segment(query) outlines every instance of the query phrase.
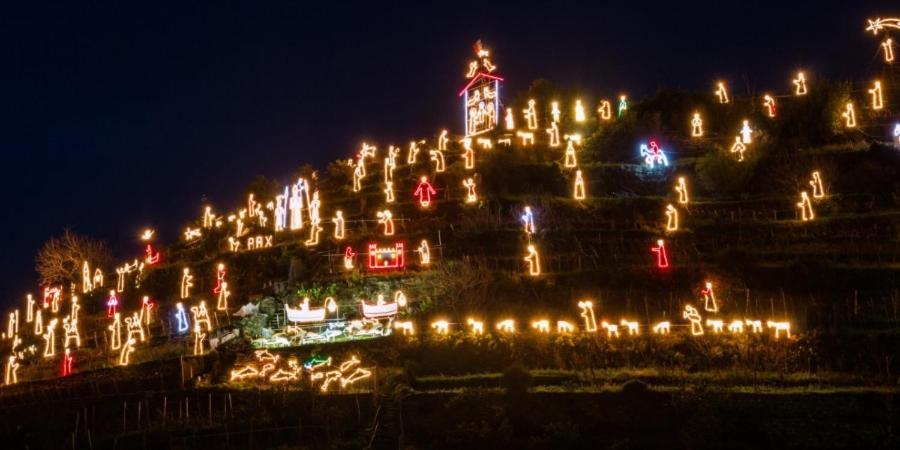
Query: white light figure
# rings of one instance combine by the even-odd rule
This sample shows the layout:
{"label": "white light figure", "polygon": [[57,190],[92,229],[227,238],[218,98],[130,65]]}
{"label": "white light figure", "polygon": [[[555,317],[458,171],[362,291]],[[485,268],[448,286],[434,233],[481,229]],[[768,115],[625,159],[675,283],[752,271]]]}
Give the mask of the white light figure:
{"label": "white light figure", "polygon": [[801,192],[801,197],[800,201],[796,205],[801,211],[801,221],[812,221],[815,217],[811,201],[806,191]]}
{"label": "white light figure", "polygon": [[755,320],[745,319],[744,321],[746,325],[750,327],[752,333],[761,333],[762,331],[762,322],[759,320]]}
{"label": "white light figure", "polygon": [[807,95],[807,85],[805,75],[802,71],[797,73],[797,78],[792,80],[792,82],[795,86],[795,95],[798,96]]}
{"label": "white light figure", "polygon": [[675,187],[675,190],[678,194],[679,199],[678,200],[679,204],[685,205],[689,203],[689,194],[685,177],[678,177],[678,182]]}
{"label": "white light figure", "polygon": [[577,160],[576,153],[573,140],[568,140],[567,145],[565,152],[564,167],[569,168],[573,168],[577,167]]}
{"label": "white light figure", "polygon": [[670,232],[678,231],[679,227],[679,218],[677,209],[672,205],[668,204],[665,211],[665,214],[667,218],[666,229],[669,233]]}
{"label": "white light figure", "polygon": [[714,313],[719,311],[719,309],[715,296],[713,288],[713,283],[706,281],[705,284],[705,288],[701,290],[701,295],[703,296],[704,304],[704,310],[708,312],[712,312]]}
{"label": "white light figure", "polygon": [[277,195],[275,199],[274,210],[275,221],[274,226],[275,231],[278,232],[282,231],[288,227],[288,217],[287,215],[288,209],[289,187],[285,186],[283,194]]}
{"label": "white light figure", "polygon": [[691,137],[703,137],[703,121],[699,112],[694,112],[691,122]]}
{"label": "white light figure", "polygon": [[342,211],[338,210],[335,214],[335,216],[332,220],[335,226],[333,237],[337,240],[343,240],[345,236],[345,222]]}
{"label": "white light figure", "polygon": [[785,333],[787,338],[791,338],[790,327],[790,322],[781,322],[767,321],[767,328],[774,328],[775,332],[775,337],[776,339],[780,338],[781,331]]}
{"label": "white light figure", "polygon": [[190,272],[190,268],[184,268],[181,283],[180,299],[188,298],[190,295],[190,290],[194,285],[193,280],[193,276]]}
{"label": "white light figure", "polygon": [[478,137],[480,138],[476,138],[476,144],[481,146],[485,150],[494,148],[493,147],[493,142],[490,138],[482,137]]}
{"label": "white light figure", "polygon": [[748,120],[743,120],[742,125],[740,132],[741,139],[744,144],[748,144],[752,143],[752,135],[754,130],[751,127]]}
{"label": "white light figure", "polygon": [[463,152],[464,165],[467,170],[473,169],[475,165],[475,156],[474,149],[472,146],[472,142],[470,138],[467,138],[463,140],[464,151]]}
{"label": "white light figure", "polygon": [[507,319],[497,322],[496,327],[498,331],[506,333],[511,333],[515,332],[515,321],[512,319]]}
{"label": "white light figure", "polygon": [[521,146],[528,146],[533,145],[535,140],[533,132],[517,131],[516,134],[521,140]]}
{"label": "white light figure", "polygon": [[573,198],[577,200],[582,200],[586,198],[585,189],[585,185],[581,170],[576,170],[576,174],[574,183],[573,194]]}
{"label": "white light figure", "polygon": [[537,115],[534,98],[528,101],[528,108],[523,110],[523,112],[526,122],[528,130],[534,130],[538,128]]}
{"label": "white light figure", "polygon": [[82,293],[86,294],[90,292],[93,288],[92,278],[91,273],[88,262],[85,260],[82,266]]}
{"label": "white light figure", "polygon": [[764,100],[763,105],[765,109],[766,107],[767,115],[771,118],[775,118],[777,113],[777,108],[775,98],[768,94],[765,94],[763,98]]}
{"label": "white light figure", "polygon": [[577,305],[581,310],[580,316],[584,319],[585,331],[590,332],[595,332],[598,330],[594,312],[593,305],[592,301],[579,301]]}
{"label": "white light figure", "polygon": [[34,314],[35,306],[36,302],[31,294],[27,294],[26,299],[26,323],[32,323],[34,319]]}
{"label": "white light figure", "polygon": [[531,235],[535,233],[535,229],[534,218],[533,213],[530,206],[525,206],[522,214],[519,219],[523,222],[524,231],[527,235]]}
{"label": "white light figure", "polygon": [[733,320],[728,326],[728,331],[732,333],[733,334],[742,334],[743,332],[744,326],[744,322],[740,320]]}
{"label": "white light figure", "polygon": [[431,260],[430,253],[430,249],[429,245],[427,241],[423,239],[415,251],[419,254],[419,261],[420,265],[426,266],[430,264]]}
{"label": "white light figure", "polygon": [[601,120],[607,121],[611,120],[612,116],[611,107],[611,103],[607,100],[601,100],[600,105],[597,110],[599,116]]}
{"label": "white light figure", "polygon": [[438,334],[446,335],[449,331],[449,322],[445,320],[438,320],[431,323],[431,328],[435,329]]}
{"label": "white light figure", "polygon": [[730,102],[728,95],[724,82],[717,82],[717,88],[715,91],[715,95],[717,95],[720,104],[726,104]]}
{"label": "white light figure", "polygon": [[617,107],[617,118],[621,118],[622,116],[626,111],[628,107],[628,104],[627,99],[625,95],[620,95],[619,100]]}
{"label": "white light figure", "polygon": [[346,270],[352,270],[354,267],[354,258],[357,254],[353,251],[352,247],[349,246],[345,248],[343,256],[343,265]]}
{"label": "white light figure", "polygon": [[291,195],[288,201],[288,208],[290,212],[289,217],[289,230],[298,230],[303,228],[303,200],[302,191],[305,185],[305,181],[301,178],[297,183],[291,186]]}
{"label": "white light figure", "polygon": [[386,162],[392,169],[396,168],[397,164],[397,158],[400,153],[400,149],[390,144],[387,154],[387,158]]}
{"label": "white light figure", "polygon": [[574,332],[575,327],[570,323],[566,321],[562,320],[557,320],[557,333],[562,334],[566,334]]}
{"label": "white light figure", "polygon": [[663,321],[654,325],[652,329],[653,333],[662,335],[670,333],[671,323],[668,321]]}
{"label": "white light figure", "polygon": [[886,28],[900,29],[900,18],[888,18],[884,19],[880,18],[873,19],[867,19],[868,25],[865,31],[872,31],[873,35],[877,35],[879,31],[881,31]]}
{"label": "white light figure", "polygon": [[868,89],[868,93],[872,96],[872,110],[881,110],[884,106],[883,101],[881,81],[874,81],[873,87],[870,89]]}
{"label": "white light figure", "polygon": [[185,310],[182,303],[176,303],[176,312],[175,316],[177,324],[177,329],[179,333],[184,333],[189,329],[189,325]]}
{"label": "white light figure", "polygon": [[895,142],[895,143],[900,144],[900,123],[896,123],[893,131],[893,135]]}
{"label": "white light figure", "polygon": [[427,176],[422,176],[416,190],[414,191],[413,195],[418,197],[418,201],[421,208],[427,208],[431,205],[432,197],[437,194],[437,192],[428,180]]}
{"label": "white light figure", "polygon": [[822,198],[825,196],[823,184],[819,171],[813,171],[809,183],[813,190],[813,198]]}
{"label": "white light figure", "polygon": [[476,186],[473,178],[470,177],[462,181],[463,188],[464,186],[467,190],[467,193],[465,203],[473,203],[477,202],[477,195],[475,190]]}
{"label": "white light figure", "polygon": [[575,106],[575,121],[579,123],[584,122],[586,118],[585,110],[580,99],[577,99]]}
{"label": "white light figure", "polygon": [[228,282],[223,282],[219,291],[217,299],[217,310],[222,311],[228,311],[228,299],[232,293],[228,289]]}
{"label": "white light figure", "polygon": [[442,130],[442,131],[438,137],[438,150],[442,151],[446,151],[448,143],[449,143],[448,132],[447,130]]}
{"label": "white light figure", "polygon": [[891,38],[887,38],[886,40],[882,42],[881,46],[883,50],[884,56],[884,61],[891,64],[894,60],[893,44]]}
{"label": "white light figure", "polygon": [[746,151],[746,147],[742,140],[740,136],[735,137],[735,142],[730,149],[730,153],[737,153],[737,161],[741,162],[744,161],[744,152]]}
{"label": "white light figure", "polygon": [[110,350],[118,350],[121,346],[121,320],[120,313],[116,313],[113,318],[113,322],[107,328],[110,332]]}
{"label": "white light figure", "polygon": [[639,149],[640,156],[644,159],[644,163],[648,165],[652,169],[658,164],[664,166],[668,166],[668,161],[664,151],[659,147],[656,141],[650,141],[649,146],[645,144],[640,144]]}
{"label": "white light figure", "polygon": [[545,333],[543,334],[549,333],[550,328],[549,325],[549,320],[543,319],[539,320],[536,320],[531,323],[532,328],[537,330],[540,333]]}
{"label": "white light figure", "polygon": [[855,128],[857,124],[856,121],[855,108],[853,102],[846,102],[844,111],[841,114],[845,121],[845,128]]}
{"label": "white light figure", "polygon": [[506,108],[505,119],[504,117],[505,122],[505,126],[506,130],[511,131],[515,129],[514,114],[512,108]]}
{"label": "white light figure", "polygon": [[639,323],[635,321],[629,321],[625,319],[620,320],[620,325],[626,328],[629,336],[634,336],[639,335]]}
{"label": "white light figure", "polygon": [[404,336],[410,336],[415,334],[414,330],[414,326],[412,321],[394,321],[394,326],[393,324],[395,330],[400,330]]}
{"label": "white light figure", "polygon": [[561,111],[559,109],[558,102],[554,101],[551,104],[551,115],[552,123],[558,123],[560,120]]}
{"label": "white light figure", "polygon": [[472,318],[468,318],[466,323],[470,326],[472,334],[477,335],[483,335],[484,331],[484,322],[476,320]]}
{"label": "white light figure", "polygon": [[607,331],[607,338],[618,338],[619,336],[618,325],[612,324],[605,321],[601,321],[601,327]]}
{"label": "white light figure", "polygon": [[707,327],[711,327],[714,334],[718,334],[724,331],[724,322],[721,320],[706,319],[706,323]]}
{"label": "white light figure", "polygon": [[81,346],[80,334],[78,329],[77,320],[71,320],[67,317],[63,319],[64,339],[64,348],[68,348],[70,345],[70,341],[74,341],[77,348]]}
{"label": "white light figure", "polygon": [[201,329],[205,327],[206,332],[212,331],[211,323],[207,308],[206,307],[205,301],[201,300],[198,306],[191,307],[190,310],[192,314],[192,318],[195,328],[195,329],[200,328]]}
{"label": "white light figure", "polygon": [[392,236],[394,233],[394,223],[392,217],[392,212],[387,209],[382,211],[378,211],[376,215],[378,223],[384,226],[383,234],[386,236]]}
{"label": "white light figure", "polygon": [[527,247],[526,257],[525,255],[524,260],[528,265],[529,275],[533,276],[537,276],[541,274],[541,270],[540,257],[538,252],[536,248],[533,244],[529,244]]}
{"label": "white light figure", "polygon": [[45,341],[45,347],[43,355],[46,359],[55,355],[55,329],[59,319],[53,318],[48,324],[46,328],[46,333],[42,335]]}
{"label": "white light figure", "polygon": [[704,334],[702,323],[702,318],[699,313],[694,307],[690,305],[686,305],[683,314],[684,318],[690,321],[691,325],[691,331],[692,335],[700,335]]}
{"label": "white light figure", "polygon": [[43,329],[42,312],[39,308],[35,313],[34,326],[34,332],[35,336],[43,334]]}
{"label": "white light figure", "polygon": [[430,150],[429,153],[431,161],[435,163],[434,165],[434,169],[436,173],[441,173],[445,171],[445,161],[443,153],[441,150]]}
{"label": "white light figure", "polygon": [[361,182],[365,175],[364,163],[361,159],[356,165],[353,172],[353,192],[359,192],[362,188]]}
{"label": "white light figure", "polygon": [[241,245],[241,241],[238,240],[231,236],[228,237],[229,247],[230,251],[234,252],[238,252],[240,249]]}
{"label": "white light figure", "polygon": [[[407,164],[411,165],[417,163],[417,156],[420,151],[420,147],[416,141],[411,141],[408,148],[407,159]],[[423,142],[425,141],[420,141]]]}
{"label": "white light figure", "polygon": [[308,247],[317,245],[319,241],[319,234],[323,231],[323,227],[320,225],[321,219],[317,217],[311,220],[310,237],[303,243]]}
{"label": "white light figure", "polygon": [[545,130],[548,135],[549,133],[550,147],[558,147],[560,144],[560,139],[559,130],[557,122],[551,123],[551,127]]}

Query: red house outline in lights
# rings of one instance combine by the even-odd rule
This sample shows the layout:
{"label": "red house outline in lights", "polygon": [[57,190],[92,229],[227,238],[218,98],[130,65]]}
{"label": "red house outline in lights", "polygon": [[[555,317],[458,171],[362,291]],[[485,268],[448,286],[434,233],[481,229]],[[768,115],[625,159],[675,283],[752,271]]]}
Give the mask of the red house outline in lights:
{"label": "red house outline in lights", "polygon": [[368,268],[374,270],[397,269],[405,267],[404,250],[404,242],[395,242],[393,248],[389,247],[379,248],[377,243],[368,243]]}

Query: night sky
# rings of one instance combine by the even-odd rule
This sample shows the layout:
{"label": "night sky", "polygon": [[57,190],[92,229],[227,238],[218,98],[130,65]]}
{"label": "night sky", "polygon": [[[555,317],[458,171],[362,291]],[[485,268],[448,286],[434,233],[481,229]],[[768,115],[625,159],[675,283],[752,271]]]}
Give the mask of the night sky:
{"label": "night sky", "polygon": [[634,2],[571,4],[560,2],[502,5],[492,2],[453,2],[441,5],[319,2],[313,8],[303,2],[266,1],[235,5],[212,1],[207,5],[79,2],[69,6],[23,6],[0,13],[0,145],[3,157],[2,257],[0,261],[0,302],[18,301],[26,291],[37,292],[33,258],[43,241],[67,228],[109,241],[119,261],[137,256],[139,230],[151,225],[170,243],[207,198],[221,209],[235,207],[245,186],[258,173],[282,182],[305,161],[318,166],[355,152],[363,139],[386,145],[433,133],[443,127],[461,128],[457,95],[474,40],[482,38],[506,80],[506,94],[525,88],[532,79],[543,78],[581,91],[586,99],[626,92],[633,98],[649,95],[661,86],[708,91],[716,78],[728,79],[735,94],[790,88],[790,77],[797,68],[833,79],[862,80],[879,66],[878,41],[864,31],[866,17],[900,15],[896,2],[809,3],[797,6],[779,2],[724,6],[663,2],[657,5]]}

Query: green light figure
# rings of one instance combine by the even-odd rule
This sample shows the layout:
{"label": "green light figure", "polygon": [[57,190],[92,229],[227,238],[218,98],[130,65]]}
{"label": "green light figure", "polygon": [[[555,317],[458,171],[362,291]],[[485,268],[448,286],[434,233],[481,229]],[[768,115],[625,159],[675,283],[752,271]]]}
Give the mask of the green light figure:
{"label": "green light figure", "polygon": [[620,96],[617,108],[617,118],[621,118],[625,111],[627,110],[628,106],[627,100],[625,96],[623,95],[624,96]]}

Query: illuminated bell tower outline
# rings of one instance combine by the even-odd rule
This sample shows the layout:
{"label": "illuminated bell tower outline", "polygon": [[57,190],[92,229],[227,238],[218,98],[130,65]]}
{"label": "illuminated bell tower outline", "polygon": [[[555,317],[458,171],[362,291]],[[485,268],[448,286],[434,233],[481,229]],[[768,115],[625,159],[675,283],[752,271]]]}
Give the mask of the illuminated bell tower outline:
{"label": "illuminated bell tower outline", "polygon": [[500,102],[499,98],[500,82],[504,81],[502,77],[493,74],[497,67],[490,61],[490,53],[478,39],[473,47],[476,58],[469,63],[466,75],[468,81],[457,95],[463,98],[463,104],[465,136],[475,136],[493,130],[499,126],[500,114]]}

